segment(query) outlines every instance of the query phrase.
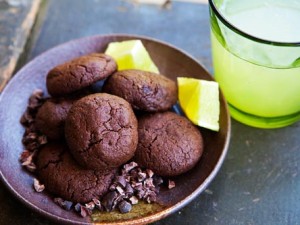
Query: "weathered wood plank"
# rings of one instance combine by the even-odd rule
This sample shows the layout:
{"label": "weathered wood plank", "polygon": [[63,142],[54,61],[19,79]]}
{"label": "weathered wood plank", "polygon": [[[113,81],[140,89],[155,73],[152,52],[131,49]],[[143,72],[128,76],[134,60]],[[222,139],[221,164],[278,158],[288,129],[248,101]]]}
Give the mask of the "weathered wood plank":
{"label": "weathered wood plank", "polygon": [[0,93],[7,82],[11,77],[17,63],[19,57],[22,52],[31,29],[34,23],[37,12],[40,4],[40,0],[0,0]]}

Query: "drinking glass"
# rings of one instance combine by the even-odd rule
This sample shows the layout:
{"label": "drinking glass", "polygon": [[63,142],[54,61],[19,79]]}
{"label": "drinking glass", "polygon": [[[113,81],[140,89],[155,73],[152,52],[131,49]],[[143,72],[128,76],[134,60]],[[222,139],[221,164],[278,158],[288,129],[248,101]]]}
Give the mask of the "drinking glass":
{"label": "drinking glass", "polygon": [[263,128],[276,128],[286,126],[292,124],[300,119],[300,31],[299,27],[300,17],[300,1],[295,0],[209,0],[210,10],[212,54],[213,59],[214,75],[220,86],[228,102],[231,116],[235,119],[245,124],[256,127]]}

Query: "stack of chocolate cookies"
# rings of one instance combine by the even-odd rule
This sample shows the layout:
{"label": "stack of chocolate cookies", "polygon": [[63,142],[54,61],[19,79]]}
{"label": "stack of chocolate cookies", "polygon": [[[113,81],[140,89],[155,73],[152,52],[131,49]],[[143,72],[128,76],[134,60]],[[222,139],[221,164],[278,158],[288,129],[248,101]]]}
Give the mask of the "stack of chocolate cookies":
{"label": "stack of chocolate cookies", "polygon": [[[193,168],[200,158],[203,150],[203,141],[200,131],[188,119],[173,112],[169,111],[177,101],[177,86],[175,82],[162,75],[138,70],[128,70],[118,71],[116,63],[110,56],[99,53],[88,54],[57,66],[48,72],[46,83],[48,92],[51,95],[39,109],[36,115],[35,124],[38,130],[48,137],[48,143],[39,150],[36,161],[39,180],[43,183],[48,191],[69,201],[84,203],[100,198],[108,192],[109,188],[122,165],[134,160],[143,168],[152,170],[156,174],[167,177],[177,176]],[[90,91],[90,86],[100,81],[105,82],[100,93],[94,93]]]}

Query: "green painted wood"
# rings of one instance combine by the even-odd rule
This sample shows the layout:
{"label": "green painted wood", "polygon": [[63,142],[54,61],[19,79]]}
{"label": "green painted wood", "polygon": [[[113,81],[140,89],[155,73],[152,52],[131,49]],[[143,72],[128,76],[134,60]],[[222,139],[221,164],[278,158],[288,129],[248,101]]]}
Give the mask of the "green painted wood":
{"label": "green painted wood", "polygon": [[40,0],[1,0],[0,3],[0,92],[12,75],[18,60],[24,48],[27,38],[34,23],[40,2]]}

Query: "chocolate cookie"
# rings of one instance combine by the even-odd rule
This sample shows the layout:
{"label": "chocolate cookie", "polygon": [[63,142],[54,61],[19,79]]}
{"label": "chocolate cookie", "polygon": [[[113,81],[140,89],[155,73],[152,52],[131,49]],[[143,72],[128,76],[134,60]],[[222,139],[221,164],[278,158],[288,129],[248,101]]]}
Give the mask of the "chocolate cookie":
{"label": "chocolate cookie", "polygon": [[84,169],[77,164],[70,154],[66,145],[57,143],[52,143],[44,146],[39,152],[37,159],[37,169],[39,178],[42,183],[45,184],[46,189],[57,197],[61,197],[66,200],[83,203],[91,201],[94,198],[98,198],[97,199],[107,192],[110,184],[116,173],[116,170],[105,171],[107,172],[88,170]]}
{"label": "chocolate cookie", "polygon": [[65,120],[70,109],[75,99],[71,98],[57,98],[59,99],[50,98],[40,107],[37,113],[35,121],[35,124],[38,130],[47,136],[48,138],[53,139],[59,139],[64,138],[64,126]]}
{"label": "chocolate cookie", "polygon": [[162,113],[158,113],[142,116],[139,120],[138,130],[139,138],[139,143],[135,155],[135,159],[140,165],[153,170],[157,174],[163,176],[175,176],[186,172],[195,166],[202,154],[203,150],[203,140],[200,131],[187,119],[172,112],[166,112]]}
{"label": "chocolate cookie", "polygon": [[177,99],[177,87],[175,82],[165,77],[165,76],[139,70],[124,70],[122,71],[118,71],[108,78],[103,87],[103,91],[109,93],[122,97],[130,103],[134,109],[146,111],[151,112],[164,111],[172,107],[172,105],[176,103]]}
{"label": "chocolate cookie", "polygon": [[72,93],[79,90],[84,88],[94,83],[107,77],[117,70],[117,66],[116,62],[109,56],[101,53],[93,53],[93,54],[82,56],[65,63],[57,66],[48,72],[46,83],[48,91],[50,95],[55,96],[62,96],[66,94]]}
{"label": "chocolate cookie", "polygon": [[138,140],[137,125],[137,120],[129,103],[122,98],[108,94],[102,93],[87,96],[77,101],[70,110],[65,123],[65,136],[71,152],[78,163],[87,168],[94,169],[115,168],[126,162],[134,156]]}

